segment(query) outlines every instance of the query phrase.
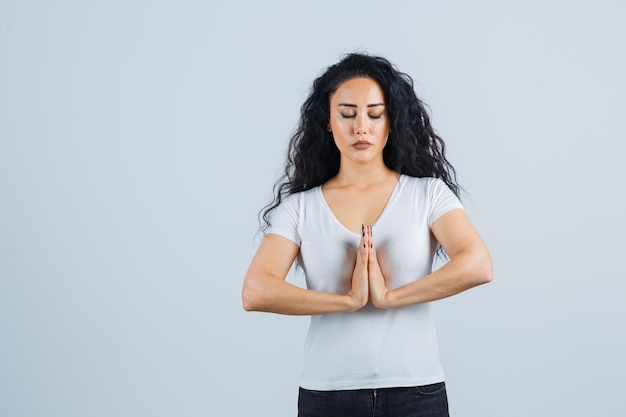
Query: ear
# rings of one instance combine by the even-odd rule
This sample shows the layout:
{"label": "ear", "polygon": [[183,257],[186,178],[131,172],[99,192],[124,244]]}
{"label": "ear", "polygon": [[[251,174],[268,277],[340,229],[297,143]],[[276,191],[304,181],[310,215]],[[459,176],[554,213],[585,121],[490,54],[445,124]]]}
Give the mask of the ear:
{"label": "ear", "polygon": [[327,126],[327,130],[330,132],[332,132],[332,129],[330,123],[328,123]]}

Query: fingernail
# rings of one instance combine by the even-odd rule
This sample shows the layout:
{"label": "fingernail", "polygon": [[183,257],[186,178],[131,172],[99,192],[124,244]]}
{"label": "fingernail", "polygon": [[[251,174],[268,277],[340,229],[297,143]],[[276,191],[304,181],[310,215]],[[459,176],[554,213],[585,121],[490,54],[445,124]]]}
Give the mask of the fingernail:
{"label": "fingernail", "polygon": [[373,236],[373,228],[370,224],[370,236]]}
{"label": "fingernail", "polygon": [[366,246],[366,244],[363,244],[364,249]]}
{"label": "fingernail", "polygon": [[364,236],[365,232],[364,224],[362,224],[362,236]]}
{"label": "fingernail", "polygon": [[370,243],[370,248],[373,248],[373,244]]}

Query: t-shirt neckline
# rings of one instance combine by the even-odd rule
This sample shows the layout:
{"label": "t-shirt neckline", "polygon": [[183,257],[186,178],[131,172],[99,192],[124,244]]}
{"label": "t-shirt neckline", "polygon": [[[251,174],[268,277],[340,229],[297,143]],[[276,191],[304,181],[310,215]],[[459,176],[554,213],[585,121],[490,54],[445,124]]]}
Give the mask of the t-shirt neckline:
{"label": "t-shirt neckline", "polygon": [[[376,221],[372,224],[372,228],[376,228],[389,210],[398,193],[405,176],[404,174],[400,174],[400,176],[385,206]],[[333,220],[337,224],[344,230],[353,235],[359,236],[362,234],[353,231],[347,228],[335,215],[325,198],[322,191],[322,187],[321,185],[317,187],[317,193],[322,202],[322,204],[325,209],[327,213]]]}

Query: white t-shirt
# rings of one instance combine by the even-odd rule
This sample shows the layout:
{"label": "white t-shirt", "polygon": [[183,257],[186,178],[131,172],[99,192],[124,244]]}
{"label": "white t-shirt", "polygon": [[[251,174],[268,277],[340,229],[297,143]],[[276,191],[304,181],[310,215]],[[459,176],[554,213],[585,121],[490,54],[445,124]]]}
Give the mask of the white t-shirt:
{"label": "white t-shirt", "polygon": [[[444,381],[444,376],[439,357],[435,331],[428,303],[387,310],[378,309],[369,303],[356,312],[312,315],[305,347],[305,360],[301,383],[302,388],[313,390],[337,390],[394,387],[424,385]],[[430,231],[430,227],[435,220],[450,210],[464,207],[442,180],[434,178],[418,178],[402,175],[380,217],[371,228],[380,266],[388,287],[394,289],[430,274],[437,242]],[[300,248],[298,261],[305,275],[307,287],[314,290],[346,294],[350,289],[360,235],[349,230],[339,222],[332,212],[319,187],[288,196],[272,213],[269,233],[280,235],[296,243]]]}

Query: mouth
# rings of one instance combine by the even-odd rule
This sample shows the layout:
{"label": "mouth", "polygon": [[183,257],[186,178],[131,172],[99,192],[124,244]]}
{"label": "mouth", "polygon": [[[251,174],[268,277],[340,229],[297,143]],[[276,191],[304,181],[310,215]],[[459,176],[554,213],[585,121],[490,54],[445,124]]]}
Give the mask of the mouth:
{"label": "mouth", "polygon": [[352,144],[352,148],[353,147],[357,149],[366,149],[372,145],[370,142],[362,140],[360,140]]}

